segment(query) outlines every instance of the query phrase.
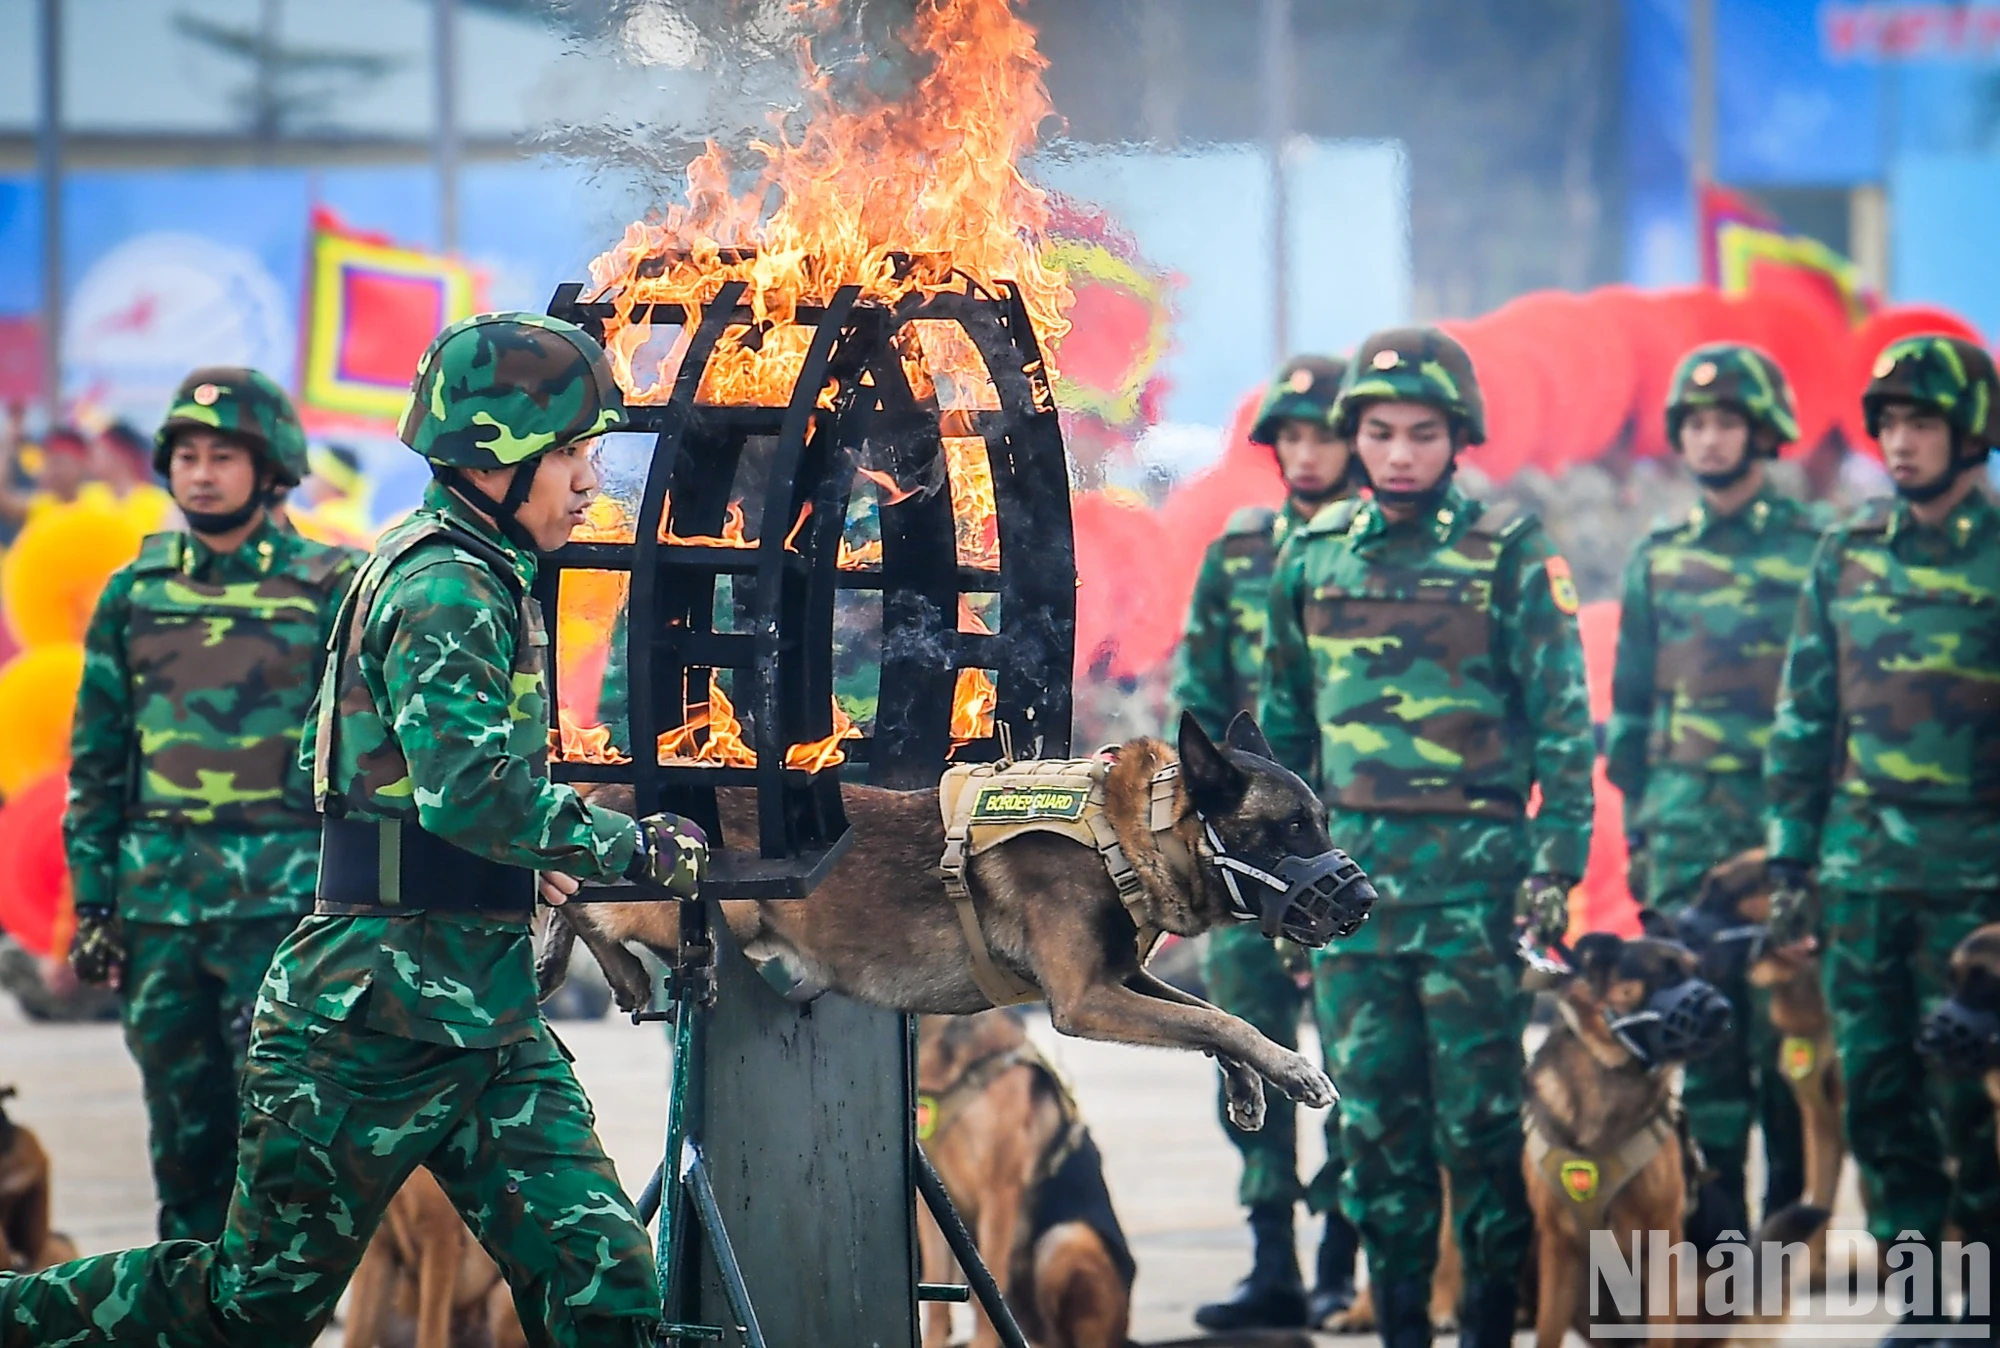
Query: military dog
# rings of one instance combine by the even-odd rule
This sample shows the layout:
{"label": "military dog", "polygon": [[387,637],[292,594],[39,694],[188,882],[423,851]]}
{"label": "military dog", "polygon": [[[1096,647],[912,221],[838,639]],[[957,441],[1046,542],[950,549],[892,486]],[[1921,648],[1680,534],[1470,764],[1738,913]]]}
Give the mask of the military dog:
{"label": "military dog", "polygon": [[406,1343],[413,1348],[527,1348],[510,1290],[495,1264],[475,1239],[428,1169],[418,1168],[394,1196],[352,1280],[344,1343],[350,1348],[379,1348]]}
{"label": "military dog", "polygon": [[[77,1250],[67,1237],[50,1229],[50,1160],[33,1131],[12,1121],[0,1107],[0,1272],[30,1273],[77,1257]],[[17,1094],[15,1086],[0,1087],[0,1105]]]}
{"label": "military dog", "polygon": [[[1321,1108],[1335,1099],[1332,1084],[1313,1061],[1273,1043],[1241,1020],[1164,983],[1144,969],[1139,924],[1188,937],[1236,918],[1231,889],[1215,856],[1255,859],[1265,873],[1334,854],[1324,807],[1304,781],[1277,764],[1253,719],[1239,714],[1221,748],[1186,714],[1179,725],[1179,767],[1170,830],[1156,837],[1149,822],[1154,778],[1177,761],[1167,744],[1143,736],[1120,747],[1103,783],[1105,811],[1142,886],[1129,908],[1097,855],[1077,841],[1042,833],[1024,833],[972,858],[965,874],[992,961],[1045,994],[1054,1026],[1064,1034],[1124,1043],[1201,1050],[1223,1065],[1232,1118],[1247,1130],[1262,1127],[1262,1077],[1299,1102]],[[784,966],[799,1001],[830,990],[890,1009],[923,1014],[969,1015],[994,1005],[972,976],[973,951],[939,877],[946,839],[937,790],[903,792],[846,784],[842,796],[855,841],[809,902],[730,901],[720,905],[731,934],[754,961]],[[581,938],[604,968],[622,1008],[635,1009],[651,996],[644,966],[622,943],[637,942],[672,960],[678,940],[679,908],[673,903],[621,903],[557,908],[538,965],[544,996],[559,985],[573,939]],[[720,792],[723,829],[731,836],[755,836],[753,802],[745,792]],[[1340,890],[1341,930],[1353,930],[1375,895],[1363,877]],[[602,788],[593,798],[614,808],[631,806],[629,792]]]}
{"label": "military dog", "polygon": [[[1846,1152],[1841,1120],[1844,1092],[1817,955],[1776,950],[1761,939],[1770,912],[1764,849],[1752,849],[1716,865],[1705,875],[1697,896],[1678,928],[1685,941],[1698,952],[1704,969],[1717,972],[1719,963],[1748,959],[1747,980],[1770,994],[1769,1019],[1781,1038],[1777,1063],[1762,1066],[1780,1071],[1798,1106],[1802,1120],[1805,1181],[1802,1202],[1830,1210],[1835,1203]],[[1812,1283],[1823,1285],[1826,1266],[1824,1231],[1812,1239]]]}
{"label": "military dog", "polygon": [[[1554,991],[1559,1018],[1528,1064],[1524,1108],[1527,1130],[1522,1167],[1536,1226],[1536,1348],[1559,1348],[1570,1329],[1587,1338],[1589,1322],[1617,1318],[1610,1307],[1591,1312],[1590,1239],[1593,1229],[1612,1233],[1625,1260],[1648,1277],[1644,1233],[1662,1233],[1670,1246],[1683,1240],[1689,1216],[1689,1195],[1698,1177],[1679,1114],[1674,1067],[1709,1046],[1726,1030],[1729,1004],[1698,976],[1698,958],[1677,942],[1650,937],[1628,940],[1605,932],[1580,937],[1566,969],[1534,967],[1523,982],[1532,989]],[[1803,1241],[1825,1224],[1829,1211],[1799,1203],[1768,1219],[1758,1240]],[[1690,1260],[1671,1260],[1667,1305],[1696,1290],[1679,1282],[1700,1277]],[[1650,1307],[1655,1290],[1646,1287],[1643,1302]],[[1664,1346],[1671,1334],[1651,1340]]]}
{"label": "military dog", "polygon": [[[997,1009],[968,1017],[924,1017],[918,1040],[919,1139],[1027,1336],[1047,1348],[1126,1348],[1134,1264],[1104,1183],[1100,1157],[1068,1089],[1032,1045],[1017,1015]],[[947,1282],[953,1262],[941,1231],[926,1213],[920,1227],[925,1280]],[[945,1348],[950,1328],[949,1307],[934,1303],[926,1309],[924,1348]],[[1000,1339],[978,1307],[972,1348],[994,1348]]]}
{"label": "military dog", "polygon": [[1919,1041],[1919,1048],[1954,1073],[1979,1074],[1987,1097],[2000,1115],[2000,923],[1988,923],[1974,930],[1955,947],[1947,970],[1952,997],[1926,1019]]}

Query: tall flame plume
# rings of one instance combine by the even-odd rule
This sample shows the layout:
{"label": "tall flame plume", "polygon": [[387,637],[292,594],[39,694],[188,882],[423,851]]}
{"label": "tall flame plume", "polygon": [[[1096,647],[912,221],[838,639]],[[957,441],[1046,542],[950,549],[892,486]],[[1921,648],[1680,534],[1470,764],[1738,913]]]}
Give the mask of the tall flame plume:
{"label": "tall flame plume", "polygon": [[[920,0],[907,44],[930,67],[905,99],[850,108],[835,102],[828,73],[804,52],[809,119],[795,142],[782,134],[751,146],[765,161],[754,185],[740,196],[732,188],[732,159],[713,143],[687,167],[687,203],[672,205],[656,223],[632,223],[619,243],[591,263],[592,295],[615,306],[604,335],[614,370],[634,403],[665,401],[687,340],[685,331],[663,356],[648,347],[652,324],[632,316],[636,306],[657,302],[686,306],[689,332],[725,283],[744,281],[757,335],[738,325],[723,335],[704,374],[701,401],[735,405],[775,405],[788,401],[811,335],[795,321],[799,306],[826,303],[841,286],[858,285],[867,300],[891,305],[909,295],[1015,282],[1046,351],[1053,351],[1067,331],[1071,293],[1063,274],[1043,264],[1037,249],[1049,219],[1046,195],[1023,178],[1017,162],[1034,144],[1039,123],[1052,112],[1033,32],[1005,0]],[[985,370],[931,372],[985,382]],[[634,369],[644,347],[652,369]]]}

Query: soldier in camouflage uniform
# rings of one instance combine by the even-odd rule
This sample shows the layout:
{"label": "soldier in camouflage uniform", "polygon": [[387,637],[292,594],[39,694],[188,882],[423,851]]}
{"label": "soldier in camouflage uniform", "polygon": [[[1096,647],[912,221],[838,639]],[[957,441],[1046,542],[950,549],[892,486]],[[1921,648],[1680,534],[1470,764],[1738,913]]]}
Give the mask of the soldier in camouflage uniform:
{"label": "soldier in camouflage uniform", "polygon": [[[1512,1339],[1518,1271],[1532,1228],[1521,1168],[1522,1035],[1527,1009],[1515,946],[1517,918],[1543,943],[1564,934],[1568,893],[1586,864],[1592,814],[1593,747],[1573,579],[1534,517],[1469,499],[1450,482],[1458,448],[1483,440],[1483,401],[1465,349],[1436,329],[1398,329],[1371,336],[1351,363],[1331,422],[1354,446],[1375,497],[1336,503],[1286,540],[1273,582],[1260,721],[1281,761],[1319,785],[1334,836],[1368,870],[1382,896],[1363,931],[1313,960],[1319,1022],[1329,1030],[1329,1067],[1341,1086],[1342,1206],[1367,1250],[1380,1332],[1389,1348],[1429,1343],[1427,1303],[1438,1241],[1441,1166],[1448,1174],[1466,1281],[1460,1342],[1471,1348],[1498,1348]],[[1525,810],[1534,787],[1542,798],[1534,819]]]}
{"label": "soldier in camouflage uniform", "polygon": [[[1273,449],[1288,488],[1283,508],[1247,507],[1235,513],[1204,555],[1175,669],[1173,699],[1219,737],[1237,711],[1256,711],[1272,568],[1284,537],[1349,491],[1350,446],[1334,435],[1326,420],[1345,369],[1345,361],[1304,355],[1280,368],[1261,402],[1249,439]],[[1328,1119],[1329,1161],[1305,1188],[1297,1177],[1296,1110],[1288,1100],[1270,1102],[1262,1130],[1247,1133],[1230,1122],[1225,1096],[1218,1091],[1218,1118],[1243,1160],[1238,1200],[1248,1209],[1253,1242],[1253,1270],[1228,1299],[1197,1308],[1195,1323],[1213,1331],[1315,1324],[1352,1304],[1357,1235],[1336,1207],[1338,1179],[1337,1121]],[[1212,1002],[1249,1022],[1273,1041],[1293,1049],[1306,999],[1287,966],[1288,946],[1268,940],[1251,926],[1215,929],[1206,938],[1201,972]],[[1298,1269],[1293,1223],[1295,1204],[1303,1197],[1312,1211],[1329,1214],[1310,1299]]]}
{"label": "soldier in camouflage uniform", "polygon": [[[1657,526],[1635,549],[1626,571],[1606,750],[1609,778],[1625,796],[1634,899],[1677,916],[1692,900],[1708,867],[1763,842],[1762,757],[1770,732],[1784,650],[1821,526],[1816,511],[1777,492],[1768,482],[1764,464],[1799,436],[1793,395],[1770,356],[1749,346],[1723,344],[1699,347],[1681,359],[1665,408],[1668,438],[1700,485],[1701,499],[1687,517]],[[1719,989],[1740,1009],[1725,1047],[1687,1065],[1684,1094],[1691,1131],[1720,1179],[1742,1202],[1752,1117],[1761,1124],[1766,1158],[1765,1213],[1795,1202],[1804,1184],[1799,1110],[1779,1071],[1779,1042],[1768,1015],[1768,992],[1750,987],[1744,960],[1729,974],[1713,969]]]}
{"label": "soldier in camouflage uniform", "polygon": [[1948,995],[1945,968],[1952,948],[1979,924],[2000,920],[2000,514],[1975,484],[1990,447],[2000,440],[2000,383],[1984,350],[1958,338],[1917,335],[1882,351],[1862,399],[1867,427],[1880,443],[1897,491],[1826,533],[1814,556],[1785,663],[1776,723],[1765,757],[1774,940],[1784,944],[1818,935],[1824,947],[1824,980],[1843,1072],[1847,1137],[1860,1172],[1871,1232],[1886,1246],[1907,1231],[1936,1246],[1950,1223],[1963,1240],[2000,1248],[2000,1167],[1996,1166],[1992,1111],[1975,1077],[1929,1078],[1913,1047],[1922,1019]]}
{"label": "soldier in camouflage uniform", "polygon": [[321,651],[354,566],[354,554],[305,539],[269,514],[276,493],[299,483],[307,459],[304,434],[287,395],[261,373],[236,367],[197,370],[182,383],[155,440],[154,467],[170,484],[189,528],[146,538],[137,559],[110,577],[85,636],[85,666],[74,719],[66,839],[79,923],[71,954],[80,978],[119,985],[125,1036],[144,1085],[160,1238],[212,1240],[221,1232],[235,1166],[237,1093],[256,992],[277,945],[311,906],[320,828],[297,757],[302,725],[317,685]]}
{"label": "soldier in camouflage uniform", "polygon": [[536,315],[482,315],[453,326],[432,343],[420,366],[402,438],[434,464],[423,507],[383,536],[340,610],[306,758],[326,816],[317,909],[280,946],[259,996],[245,1075],[236,1185],[223,1234],[215,1243],[172,1242],[0,1279],[0,1348],[115,1343],[253,1346],[314,1341],[392,1196],[416,1165],[428,1167],[506,1274],[530,1342],[540,1345],[650,1345],[661,1313],[647,1237],[593,1133],[590,1106],[536,1005],[528,920],[536,894],[559,903],[584,879],[644,878],[681,897],[695,894],[706,851],[697,829],[669,815],[636,821],[591,805],[547,777],[546,633],[530,592],[538,552],[561,545],[596,487],[590,440],[624,423],[623,405],[600,348],[576,327]]}

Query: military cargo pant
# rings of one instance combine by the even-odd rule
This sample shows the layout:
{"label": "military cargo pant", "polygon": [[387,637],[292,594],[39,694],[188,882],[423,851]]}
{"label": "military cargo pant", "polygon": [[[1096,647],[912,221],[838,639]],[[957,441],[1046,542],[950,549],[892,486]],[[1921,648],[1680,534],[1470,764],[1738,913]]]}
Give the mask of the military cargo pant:
{"label": "military cargo pant", "polygon": [[[1767,1171],[1762,1212],[1767,1215],[1798,1200],[1804,1185],[1802,1123],[1796,1100],[1779,1067],[1780,1038],[1771,1023],[1769,993],[1751,985],[1746,974],[1715,984],[1734,1009],[1728,1038],[1717,1050],[1686,1065],[1682,1097],[1691,1132],[1721,1183],[1747,1203],[1746,1174],[1752,1121],[1761,1129]],[[1685,892],[1662,901],[1664,911],[1678,913],[1694,895]]]}
{"label": "military cargo pant", "polygon": [[159,1202],[158,1229],[161,1240],[214,1240],[222,1233],[234,1175],[239,1116],[238,1089],[258,990],[275,949],[298,921],[290,916],[176,925],[128,922],[124,926],[127,955],[121,1014],[127,1046],[140,1072],[149,1122],[150,1160]]}
{"label": "military cargo pant", "polygon": [[1923,1018],[1948,996],[1947,968],[1953,947],[1980,924],[2000,919],[2000,892],[1927,893],[1900,891],[1853,892],[1829,889],[1824,893],[1823,976],[1844,1081],[1846,1137],[1859,1170],[1870,1233],[1885,1244],[1910,1229],[1937,1243],[1948,1222],[1958,1227],[1963,1241],[2000,1245],[2000,1162],[1996,1161],[1993,1110],[1978,1075],[1950,1076],[1930,1069],[1914,1048]]}
{"label": "military cargo pant", "polygon": [[[1286,966],[1282,950],[1253,924],[1238,924],[1210,930],[1203,953],[1202,972],[1211,1003],[1247,1022],[1272,1041],[1296,1051],[1298,1023],[1309,999]],[[1296,1106],[1275,1091],[1266,1092],[1266,1119],[1262,1129],[1250,1133],[1237,1128],[1229,1121],[1226,1090],[1218,1083],[1218,1119],[1244,1162],[1237,1196],[1243,1207],[1293,1203],[1303,1197],[1313,1212],[1328,1212],[1336,1203],[1340,1169],[1337,1120],[1330,1114],[1327,1125],[1328,1162],[1303,1190],[1298,1175]]]}
{"label": "military cargo pant", "polygon": [[1361,1234],[1373,1283],[1429,1282],[1437,1255],[1441,1209],[1440,1166],[1450,1177],[1456,1234],[1468,1284],[1515,1279],[1529,1243],[1532,1226],[1522,1174],[1523,1035],[1528,1004],[1513,948],[1512,889],[1432,907],[1378,903],[1363,934],[1366,954],[1341,945],[1316,955],[1314,969],[1319,1021],[1328,1035],[1328,1065],[1342,1093],[1338,1114],[1345,1167],[1340,1207]]}
{"label": "military cargo pant", "polygon": [[178,1241],[67,1263],[34,1275],[0,1276],[0,1348],[133,1344],[242,1348],[310,1345],[325,1325],[391,1198],[416,1165],[427,1165],[506,1276],[530,1342],[542,1348],[648,1345],[661,1313],[648,1238],[595,1137],[591,1110],[556,1039],[541,1023],[532,1038],[493,1049],[464,1049],[392,1037],[267,1001],[260,1002],[244,1078],[244,1111],[235,1188],[223,1236],[214,1243]]}

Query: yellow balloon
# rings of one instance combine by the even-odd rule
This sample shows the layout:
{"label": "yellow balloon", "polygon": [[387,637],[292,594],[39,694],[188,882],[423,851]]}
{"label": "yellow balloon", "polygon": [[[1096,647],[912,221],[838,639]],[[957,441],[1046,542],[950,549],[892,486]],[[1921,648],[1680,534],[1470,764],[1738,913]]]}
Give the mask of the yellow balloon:
{"label": "yellow balloon", "polygon": [[69,756],[71,725],[84,662],[84,650],[80,643],[68,642],[40,646],[21,652],[0,669],[0,724],[7,728],[0,736],[0,797],[10,797],[67,761]]}
{"label": "yellow balloon", "polygon": [[135,557],[144,534],[133,513],[119,506],[80,501],[38,511],[22,530],[0,564],[0,608],[19,645],[29,647],[81,641],[100,592],[112,572]]}

